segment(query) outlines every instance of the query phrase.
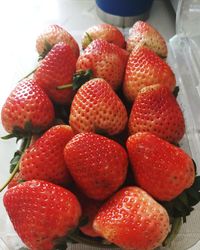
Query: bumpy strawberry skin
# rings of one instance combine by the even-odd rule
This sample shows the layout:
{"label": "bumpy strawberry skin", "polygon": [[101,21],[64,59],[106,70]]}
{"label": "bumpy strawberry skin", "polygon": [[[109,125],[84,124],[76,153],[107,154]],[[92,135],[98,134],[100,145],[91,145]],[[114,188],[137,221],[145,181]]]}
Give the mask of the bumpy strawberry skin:
{"label": "bumpy strawberry skin", "polygon": [[50,49],[56,44],[60,42],[62,42],[69,45],[73,51],[76,58],[78,58],[80,51],[79,53],[79,48],[78,44],[71,34],[66,31],[63,27],[61,27],[58,25],[53,24],[53,25],[48,26],[38,37],[36,41],[36,48],[40,56],[47,54]]}
{"label": "bumpy strawberry skin", "polygon": [[52,250],[56,239],[64,236],[78,225],[81,214],[81,207],[76,197],[69,191],[63,188],[48,182],[44,181],[33,180],[22,183],[8,190],[4,196],[3,201],[11,221],[17,233],[22,240],[30,249],[45,250]]}
{"label": "bumpy strawberry skin", "polygon": [[161,138],[173,143],[178,143],[182,138],[185,132],[185,124],[183,114],[181,109],[176,99],[169,89],[165,87],[158,85],[152,85],[142,89],[139,93],[132,107],[128,125],[130,134],[134,134],[138,132],[150,132],[160,137]]}
{"label": "bumpy strawberry skin", "polygon": [[98,200],[103,200],[107,198],[111,195],[122,185],[125,180],[127,172],[128,161],[126,152],[122,146],[114,141],[103,136],[91,133],[80,133],[73,137],[71,141],[68,142],[64,150],[64,155],[66,164],[70,172],[72,177],[79,188],[90,198]]}
{"label": "bumpy strawberry skin", "polygon": [[134,49],[131,53],[128,60],[126,68],[124,80],[123,85],[123,92],[128,101],[133,102],[135,99],[138,93],[142,88],[150,85],[159,84],[168,87],[173,92],[176,82],[175,76],[169,65],[158,56],[153,51],[148,48],[144,47],[140,47]]}
{"label": "bumpy strawberry skin", "polygon": [[63,43],[59,43],[54,46],[44,59],[40,62],[39,66],[34,74],[34,78],[38,85],[40,85],[52,100],[57,103],[62,104],[71,104],[73,97],[75,92],[73,91],[72,86],[68,88],[64,89],[56,89],[60,86],[67,84],[72,84],[73,80],[73,75],[76,69],[76,59],[72,50],[69,45]]}
{"label": "bumpy strawberry skin", "polygon": [[126,47],[125,46],[125,39],[123,35],[119,29],[112,25],[105,23],[104,23],[97,25],[93,26],[88,29],[87,29],[82,38],[81,44],[82,42],[82,48],[85,49],[93,40],[97,39],[101,39],[105,40],[110,43],[112,43],[122,48]]}
{"label": "bumpy strawberry skin", "polygon": [[194,165],[191,158],[181,149],[154,135],[150,133],[146,132],[147,133],[138,133],[129,137],[127,141],[127,148],[132,168],[137,184],[155,198],[159,200],[165,201],[169,201],[175,198],[180,194],[186,189],[192,186],[195,176],[195,172]]}
{"label": "bumpy strawberry skin", "polygon": [[107,41],[100,39],[96,39],[85,49],[83,54],[78,58],[76,66],[76,71],[83,70],[92,70],[94,78],[102,78],[107,81],[114,90],[118,89],[122,83],[125,69],[128,58],[128,52],[120,48],[114,44],[108,43]]}
{"label": "bumpy strawberry skin", "polygon": [[127,49],[130,53],[135,47],[142,46],[143,46],[147,47],[152,50],[157,54],[162,57],[167,57],[167,47],[166,43],[164,39],[158,31],[152,26],[149,23],[141,21],[137,21],[129,31],[129,36],[127,40]]}
{"label": "bumpy strawberry skin", "polygon": [[28,131],[34,133],[37,129],[37,132],[47,129],[52,123],[54,119],[55,114],[53,105],[48,97],[44,91],[36,84],[34,80],[30,79],[25,79],[17,84],[17,85],[11,93],[7,99],[2,109],[1,115],[2,123],[5,129],[9,133],[13,133],[16,128],[23,130],[25,130],[27,124],[31,125],[31,131]]}
{"label": "bumpy strawberry skin", "polygon": [[124,130],[128,118],[126,109],[124,105],[106,81],[102,79],[97,78],[91,80],[86,83],[79,89],[74,98],[71,106],[69,122],[71,126],[76,133],[83,132],[94,132],[103,131],[108,134],[112,135],[117,134]]}
{"label": "bumpy strawberry skin", "polygon": [[119,191],[109,200],[101,207],[94,221],[93,226],[96,231],[101,234],[101,236],[120,247],[122,249],[128,249],[147,250],[153,249],[161,245],[168,233],[170,229],[169,222],[169,217],[165,209],[150,196],[144,191],[138,187],[133,186],[129,186],[124,188]]}
{"label": "bumpy strawberry skin", "polygon": [[20,176],[22,180],[31,180],[36,179],[45,180],[57,184],[65,186],[70,183],[71,179],[65,163],[63,152],[65,146],[67,142],[71,140],[74,134],[70,126],[66,125],[58,125],[52,127],[44,134],[32,145],[27,149],[23,155],[19,166]]}

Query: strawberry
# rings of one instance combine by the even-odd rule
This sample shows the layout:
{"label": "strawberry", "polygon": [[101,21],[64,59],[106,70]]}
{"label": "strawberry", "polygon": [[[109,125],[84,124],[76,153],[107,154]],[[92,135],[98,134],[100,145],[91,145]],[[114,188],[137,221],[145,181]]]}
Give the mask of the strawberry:
{"label": "strawberry", "polygon": [[149,250],[153,249],[161,245],[168,233],[170,229],[169,222],[169,217],[165,209],[150,196],[144,191],[138,187],[133,186],[129,186],[124,188],[119,191],[107,202],[101,207],[94,221],[93,226],[96,231],[104,238],[120,247],[120,249],[126,249]]}
{"label": "strawberry", "polygon": [[83,212],[83,216],[85,216],[88,221],[85,225],[80,227],[80,231],[84,234],[91,237],[97,237],[101,236],[93,229],[93,223],[94,219],[102,204],[102,203],[103,202],[90,199],[84,197],[84,199],[81,203],[82,208]]}
{"label": "strawberry", "polygon": [[74,98],[71,107],[70,113],[69,122],[71,126],[75,132],[94,132],[103,131],[108,134],[113,135],[121,132],[125,128],[127,121],[127,112],[124,105],[106,81],[102,79],[97,78],[87,82],[79,89]]}
{"label": "strawberry", "polygon": [[74,54],[77,59],[79,55],[79,48],[78,44],[71,34],[70,34],[63,28],[59,26],[54,24],[55,25],[51,25],[44,30],[38,37],[36,41],[36,49],[40,56],[40,58],[44,58],[54,45],[60,42],[62,42],[69,45],[73,51]]}
{"label": "strawberry", "polygon": [[191,158],[181,149],[154,135],[150,133],[146,132],[147,133],[138,133],[129,137],[127,141],[127,147],[132,167],[133,172],[136,179],[137,184],[155,198],[159,200],[170,201],[176,197],[193,184],[195,176],[195,171],[193,162]]}
{"label": "strawberry", "polygon": [[127,41],[127,49],[130,53],[135,47],[142,46],[143,46],[147,47],[152,50],[157,54],[162,57],[167,57],[167,48],[166,43],[164,39],[160,33],[153,27],[149,24],[145,22],[141,21],[137,21],[129,31],[129,35]]}
{"label": "strawberry", "polygon": [[168,64],[164,61],[152,51],[145,47],[141,47],[133,50],[130,55],[127,65],[126,69],[124,82],[123,87],[123,91],[125,96],[129,101],[133,101],[136,97],[140,89],[146,86],[158,84],[168,87],[172,92],[174,88],[176,81],[175,76]]}
{"label": "strawberry", "polygon": [[50,126],[53,121],[55,116],[54,111],[53,105],[48,97],[44,91],[31,79],[25,79],[18,83],[7,99],[2,109],[1,115],[2,123],[6,131],[9,133],[17,134],[22,132],[35,133],[45,130]]}
{"label": "strawberry", "polygon": [[139,93],[132,107],[131,113],[129,119],[129,133],[134,134],[138,132],[150,132],[170,142],[177,143],[183,136],[185,131],[185,127],[184,118],[181,110],[174,96],[168,88],[158,85],[152,85],[142,89]]}
{"label": "strawberry", "polygon": [[12,188],[8,189],[4,196],[3,201],[11,221],[15,229],[19,236],[29,249],[46,250],[52,250],[54,247],[57,239],[66,235],[67,234],[78,225],[81,214],[81,207],[76,197],[68,190],[51,183],[45,181],[31,180],[20,184]]}
{"label": "strawberry", "polygon": [[81,44],[82,42],[82,48],[85,49],[93,40],[98,39],[102,39],[108,41],[106,42],[112,43],[122,48],[126,47],[125,46],[125,39],[123,35],[119,29],[112,25],[106,23],[102,23],[102,24],[95,25],[86,30],[82,38]]}
{"label": "strawberry", "polygon": [[[45,90],[48,95],[53,101],[58,103],[65,104],[65,103],[70,104],[72,100],[74,93],[73,89],[70,85],[73,79],[73,75],[76,69],[76,59],[72,50],[69,45],[62,43],[58,43],[53,47],[47,55],[40,63],[35,73],[34,74],[34,78],[37,83]],[[58,89],[58,87],[65,84],[69,84],[69,88],[63,89]]]}
{"label": "strawberry", "polygon": [[78,59],[76,66],[77,71],[82,70],[92,70],[93,74],[93,77],[105,79],[112,87],[115,91],[120,85],[123,80],[124,72],[126,64],[128,57],[128,53],[114,44],[108,43],[107,41],[100,39],[96,39],[85,49],[83,53]]}
{"label": "strawberry", "polygon": [[59,125],[52,127],[44,134],[32,145],[26,150],[22,157],[20,161],[19,169],[20,173],[20,178],[23,180],[31,180],[35,179],[44,180],[57,184],[66,186],[70,181],[70,177],[64,159],[63,151],[65,146],[69,140],[73,137],[73,133],[71,127],[66,125]]}
{"label": "strawberry", "polygon": [[90,198],[98,200],[103,200],[107,198],[117,190],[124,182],[126,177],[128,161],[126,152],[123,147],[114,141],[103,136],[97,134],[89,133],[81,133],[74,136],[67,144],[64,150],[64,155],[66,164],[69,170],[72,177],[79,188]]}

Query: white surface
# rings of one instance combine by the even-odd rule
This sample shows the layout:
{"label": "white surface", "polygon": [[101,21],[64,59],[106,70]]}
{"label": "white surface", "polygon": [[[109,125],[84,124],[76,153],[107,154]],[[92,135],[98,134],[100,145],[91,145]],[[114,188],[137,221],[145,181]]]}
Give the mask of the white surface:
{"label": "white surface", "polygon": [[[35,51],[35,40],[38,34],[49,24],[53,24],[55,23],[62,26],[72,34],[79,43],[83,31],[92,25],[102,22],[96,15],[94,0],[8,0],[1,1],[0,10],[0,28],[1,32],[0,47],[0,51],[1,57],[0,61],[1,65],[0,77],[1,81],[0,88],[0,107],[1,107],[14,84],[27,73],[33,69],[37,62],[37,55]],[[152,8],[150,17],[148,21],[156,27],[160,31],[167,41],[175,34],[175,16],[171,9],[165,0],[155,0]],[[8,175],[8,168],[11,157],[16,148],[13,140],[5,142],[0,140],[0,163],[1,168],[0,181],[1,185],[5,181]],[[0,236],[11,243],[10,250],[16,250],[17,247],[10,238],[10,234],[12,228],[6,214],[2,204],[2,193],[0,196]],[[0,127],[0,136],[4,135],[3,127]],[[199,250],[200,246],[198,246],[193,250]],[[6,250],[1,245],[0,244],[0,249]],[[87,247],[83,247],[82,249],[90,249]],[[80,247],[76,248],[73,249],[81,249]]]}

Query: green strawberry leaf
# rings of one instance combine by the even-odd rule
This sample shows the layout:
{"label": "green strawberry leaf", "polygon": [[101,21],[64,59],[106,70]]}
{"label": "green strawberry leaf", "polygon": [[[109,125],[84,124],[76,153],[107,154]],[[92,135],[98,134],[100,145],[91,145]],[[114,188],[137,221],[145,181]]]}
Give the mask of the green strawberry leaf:
{"label": "green strawberry leaf", "polygon": [[40,55],[39,53],[38,61],[42,60],[49,52],[52,48],[53,46],[46,40],[45,39],[44,48],[44,49],[42,53]]}
{"label": "green strawberry leaf", "polygon": [[90,36],[88,32],[85,32],[89,42],[88,44],[92,42],[93,40],[91,36]]}
{"label": "green strawberry leaf", "polygon": [[100,248],[115,248],[117,247],[113,244],[103,239],[104,238],[96,237],[92,238],[83,234],[78,228],[75,229],[70,231],[66,236],[59,238],[54,241],[54,250],[58,250],[66,249],[67,247],[67,243],[72,243],[74,244],[81,243],[86,245],[95,247]]}
{"label": "green strawberry leaf", "polygon": [[163,246],[167,246],[170,247],[173,240],[174,240],[178,233],[182,224],[181,219],[179,216],[178,218],[174,219],[173,218],[171,223],[172,227],[171,230],[167,237],[162,244]]}
{"label": "green strawberry leaf", "polygon": [[22,153],[20,150],[17,150],[14,154],[14,155],[10,162],[10,173],[12,173],[19,161],[21,157]]}
{"label": "green strawberry leaf", "polygon": [[88,224],[89,220],[89,217],[88,216],[84,216],[80,219],[79,223],[79,227],[82,227]]}
{"label": "green strawberry leaf", "polygon": [[173,94],[175,97],[176,99],[178,96],[179,90],[180,90],[179,86],[176,86],[173,92]]}
{"label": "green strawberry leaf", "polygon": [[166,209],[170,217],[175,218],[182,217],[184,223],[185,221],[186,223],[186,218],[194,209],[193,207],[198,203],[200,202],[200,176],[196,176],[193,184],[191,187],[185,190],[178,196],[174,199],[168,202],[160,202]]}
{"label": "green strawberry leaf", "polygon": [[74,74],[73,81],[73,90],[76,90],[80,88],[81,86],[92,78],[93,73],[91,69],[84,71],[79,71]]}
{"label": "green strawberry leaf", "polygon": [[63,90],[69,88],[73,88],[71,89],[76,90],[78,89],[85,83],[91,79],[92,79],[92,77],[93,73],[91,69],[84,71],[82,70],[78,71],[74,74],[72,83],[69,83],[62,85],[56,87],[57,90]]}

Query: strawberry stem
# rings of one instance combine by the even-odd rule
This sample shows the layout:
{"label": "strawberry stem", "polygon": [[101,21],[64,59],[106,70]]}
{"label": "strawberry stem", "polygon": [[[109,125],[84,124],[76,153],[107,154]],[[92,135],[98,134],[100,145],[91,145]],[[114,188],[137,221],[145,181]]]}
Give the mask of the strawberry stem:
{"label": "strawberry stem", "polygon": [[18,81],[19,82],[25,79],[26,78],[27,78],[31,75],[37,70],[38,66],[35,68],[25,76]]}
{"label": "strawberry stem", "polygon": [[74,85],[71,83],[63,85],[60,86],[57,86],[56,89],[61,90],[69,88],[70,88]]}
{"label": "strawberry stem", "polygon": [[[15,175],[19,170],[19,165],[21,157],[20,158],[16,164],[9,178],[8,179],[0,189],[0,193],[1,192],[4,190],[14,177]],[[28,137],[26,137],[23,141],[20,148],[21,156],[22,156],[24,152],[29,146],[31,142],[32,137],[30,136]]]}
{"label": "strawberry stem", "polygon": [[76,71],[78,72],[74,73],[73,78],[73,82],[71,83],[66,84],[62,85],[56,87],[57,90],[63,90],[69,88],[73,88],[71,89],[76,90],[78,89],[84,84],[92,78],[93,73],[91,69],[85,71],[84,70]]}

